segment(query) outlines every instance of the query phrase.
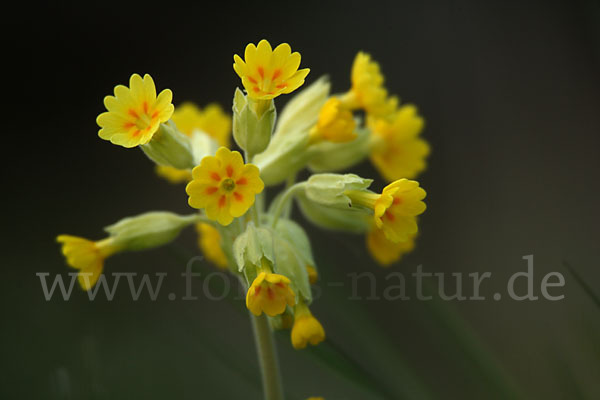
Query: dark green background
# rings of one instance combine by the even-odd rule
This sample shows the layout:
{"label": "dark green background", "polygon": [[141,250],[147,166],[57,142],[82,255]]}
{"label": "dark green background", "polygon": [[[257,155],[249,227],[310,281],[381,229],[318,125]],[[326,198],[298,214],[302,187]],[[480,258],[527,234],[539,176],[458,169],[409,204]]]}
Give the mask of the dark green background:
{"label": "dark green background", "polygon": [[[5,75],[5,97],[13,106],[5,110],[2,153],[5,165],[4,251],[1,397],[57,399],[216,399],[259,398],[260,390],[249,321],[228,302],[167,300],[166,293],[184,291],[179,273],[185,267],[185,251],[194,251],[194,233],[186,232],[176,245],[146,253],[121,255],[107,261],[106,272],[170,272],[158,301],[134,301],[121,289],[113,302],[91,301],[79,290],[69,302],[44,300],[36,272],[68,273],[53,237],[63,232],[100,239],[103,227],[124,217],[152,210],[189,212],[183,187],[172,186],[154,176],[153,166],[140,151],[120,148],[98,139],[95,116],[103,111],[102,98],[134,72],[152,74],[159,88],[172,88],[175,104],[189,99],[203,105],[215,101],[228,108],[238,80],[231,67],[233,53],[241,53],[246,43],[266,38],[275,44],[285,41],[302,53],[302,65],[312,69],[307,82],[329,73],[336,93],[348,89],[350,65],[357,50],[369,51],[381,64],[390,91],[418,106],[428,125],[423,134],[433,147],[428,169],[420,179],[429,194],[417,250],[392,270],[410,274],[421,263],[427,272],[493,272],[493,277],[484,288],[489,300],[477,302],[345,301],[351,288],[326,288],[313,308],[325,327],[332,345],[346,356],[345,368],[363,374],[337,373],[323,362],[323,353],[293,350],[284,334],[279,342],[284,380],[291,399],[323,394],[327,399],[422,398],[505,398],[519,392],[522,398],[600,398],[599,307],[562,264],[566,259],[596,295],[600,294],[598,186],[600,158],[599,4],[591,1],[485,2],[345,2],[258,2],[182,5],[171,3],[77,5],[51,1],[3,16],[7,28],[4,64],[16,70]],[[309,229],[324,280],[339,280],[351,271],[373,271],[382,286],[388,272],[373,264],[363,247],[363,238]],[[526,269],[522,256],[534,253],[536,289],[544,274],[557,270],[565,275],[564,301],[492,301],[491,294],[504,291],[509,275]],[[367,162],[356,170],[364,176],[378,176]],[[196,281],[194,291],[201,291],[202,280]]]}

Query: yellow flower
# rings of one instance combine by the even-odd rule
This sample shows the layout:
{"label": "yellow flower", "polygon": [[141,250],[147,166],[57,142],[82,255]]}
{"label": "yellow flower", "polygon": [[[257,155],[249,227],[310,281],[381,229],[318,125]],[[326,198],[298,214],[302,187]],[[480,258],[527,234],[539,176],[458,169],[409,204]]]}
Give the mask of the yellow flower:
{"label": "yellow flower", "polygon": [[244,60],[236,54],[234,58],[233,68],[242,81],[249,97],[259,100],[273,99],[281,94],[287,94],[292,92],[302,85],[310,70],[306,69],[298,70],[302,56],[297,52],[292,53],[289,44],[285,43],[280,44],[273,51],[269,42],[263,39],[256,46],[251,43],[246,46]]}
{"label": "yellow flower", "polygon": [[193,168],[193,180],[186,186],[186,191],[189,196],[188,202],[191,207],[198,209],[205,209],[208,218],[217,221],[222,225],[229,225],[234,218],[242,216],[254,203],[255,195],[263,191],[264,184],[259,175],[259,169],[251,164],[245,164],[239,152],[229,150],[224,147],[217,149],[216,156],[205,156],[198,167]]}
{"label": "yellow flower", "polygon": [[321,324],[312,314],[308,308],[303,302],[299,302],[295,308],[295,318],[291,333],[291,338],[292,344],[295,349],[302,349],[306,347],[309,342],[312,345],[317,345],[325,339],[325,332]]}
{"label": "yellow flower", "polygon": [[306,268],[309,279],[309,281],[311,284],[315,284],[317,282],[318,278],[318,273],[316,269],[312,266],[310,265],[306,265]]}
{"label": "yellow flower", "polygon": [[366,240],[367,247],[373,258],[382,266],[388,266],[395,262],[400,260],[403,255],[412,251],[415,246],[415,240],[416,234],[409,235],[406,241],[394,243],[388,239],[382,229],[373,226],[371,230],[367,233]]}
{"label": "yellow flower", "polygon": [[170,182],[174,184],[181,183],[186,183],[192,180],[192,174],[190,170],[184,169],[178,169],[174,167],[168,166],[158,165],[154,168],[157,175],[164,178]]}
{"label": "yellow flower", "polygon": [[417,113],[417,109],[410,104],[402,107],[388,118],[384,119],[368,118],[368,124],[372,133],[371,138],[372,144],[370,158],[383,177],[389,181],[401,178],[414,178],[426,168],[425,160],[430,151],[428,143],[419,137],[424,125],[424,121]]}
{"label": "yellow flower", "polygon": [[107,111],[98,116],[97,123],[101,128],[98,135],[103,139],[124,147],[129,148],[148,143],[158,129],[161,123],[168,121],[174,110],[172,103],[172,92],[168,89],[163,90],[157,97],[154,82],[150,75],[146,74],[143,79],[137,74],[133,74],[130,79],[130,87],[119,85],[115,87],[114,92],[115,96],[106,96],[103,101]]}
{"label": "yellow flower", "polygon": [[228,147],[232,146],[230,141],[232,121],[231,116],[225,113],[219,104],[213,103],[208,105],[202,110],[192,103],[187,102],[176,107],[171,119],[176,125],[178,130],[191,137],[193,131],[197,129],[207,134],[214,139],[221,146]]}
{"label": "yellow flower", "polygon": [[259,273],[253,282],[247,293],[246,300],[247,308],[255,315],[260,315],[264,312],[271,317],[277,315],[282,314],[285,310],[288,304],[291,308],[295,303],[295,295],[290,286],[290,280],[283,275],[265,272],[264,271]]}
{"label": "yellow flower", "polygon": [[391,241],[396,243],[408,240],[409,236],[415,234],[418,230],[416,220],[416,216],[424,212],[426,208],[425,203],[421,200],[426,197],[426,192],[420,187],[418,182],[405,179],[400,179],[390,184],[384,188],[381,195],[368,191],[362,191],[352,190],[344,193],[351,199],[354,204],[368,208],[373,210],[374,222],[378,229],[382,229],[386,237]]}
{"label": "yellow flower", "polygon": [[369,114],[377,116],[384,116],[392,112],[395,108],[397,104],[397,98],[393,97],[388,98],[388,93],[384,86],[384,78],[380,70],[378,63],[372,60],[370,55],[360,51],[356,56],[353,63],[351,75],[352,87],[342,98],[344,106],[350,109],[354,109],[361,108]]}
{"label": "yellow flower", "polygon": [[73,268],[80,270],[78,277],[79,284],[86,291],[91,289],[96,283],[103,271],[104,260],[119,250],[112,242],[112,239],[108,238],[103,240],[94,242],[83,238],[69,235],[59,235],[56,240],[62,244],[62,253],[66,258],[67,264]]}
{"label": "yellow flower", "polygon": [[306,399],[308,400],[326,400],[322,397],[310,397],[308,398]]}
{"label": "yellow flower", "polygon": [[228,264],[228,259],[221,246],[221,236],[218,230],[210,224],[204,223],[199,223],[195,226],[199,236],[198,239],[198,244],[205,258],[220,268],[226,268]]}
{"label": "yellow flower", "polygon": [[354,133],[355,123],[352,113],[346,109],[342,107],[342,103],[339,98],[333,97],[328,99],[321,109],[319,114],[318,123],[310,130],[310,142],[314,143],[324,140],[337,143],[350,142],[358,136]]}

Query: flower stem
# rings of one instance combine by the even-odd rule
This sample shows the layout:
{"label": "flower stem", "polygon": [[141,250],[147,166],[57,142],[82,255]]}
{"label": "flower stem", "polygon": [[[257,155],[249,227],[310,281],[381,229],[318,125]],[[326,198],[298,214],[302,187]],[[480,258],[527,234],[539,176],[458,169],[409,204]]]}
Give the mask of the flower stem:
{"label": "flower stem", "polygon": [[297,191],[302,189],[306,184],[306,182],[300,182],[295,184],[294,184],[288,188],[280,198],[278,202],[274,207],[274,210],[272,223],[272,227],[275,228],[287,202],[291,200],[293,196]]}
{"label": "flower stem", "polygon": [[261,370],[264,395],[264,400],[283,400],[284,398],[277,356],[275,346],[274,339],[269,324],[268,320],[265,314],[258,316],[250,314],[252,323],[259,362]]}

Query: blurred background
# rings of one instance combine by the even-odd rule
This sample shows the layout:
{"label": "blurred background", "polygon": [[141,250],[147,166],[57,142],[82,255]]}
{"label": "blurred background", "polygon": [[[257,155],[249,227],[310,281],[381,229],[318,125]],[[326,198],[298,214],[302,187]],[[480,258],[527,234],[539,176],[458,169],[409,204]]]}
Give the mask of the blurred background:
{"label": "blurred background", "polygon": [[[189,213],[184,189],[155,177],[153,164],[139,151],[120,148],[98,138],[95,118],[103,109],[102,99],[119,83],[126,84],[132,72],[152,74],[159,89],[172,88],[175,105],[190,100],[202,106],[214,101],[229,109],[234,88],[241,85],[232,68],[232,55],[265,37],[274,45],[285,41],[302,54],[302,66],[312,68],[307,83],[329,73],[335,93],[348,90],[351,64],[357,51],[365,50],[381,63],[389,91],[416,105],[427,122],[423,135],[432,146],[428,169],[419,179],[428,194],[417,250],[389,270],[375,265],[364,248],[363,237],[326,232],[309,226],[296,209],[295,214],[308,230],[324,281],[337,280],[351,272],[372,271],[381,285],[391,270],[410,274],[421,264],[425,271],[453,273],[492,272],[493,278],[483,284],[486,301],[346,301],[352,287],[325,288],[312,308],[327,330],[328,343],[311,350],[293,351],[286,333],[277,336],[286,393],[291,400],[320,394],[327,399],[473,399],[477,398],[600,399],[600,275],[599,158],[600,138],[600,5],[595,1],[318,2],[197,2],[191,7],[168,2],[128,4],[106,1],[98,4],[52,1],[3,17],[8,28],[4,64],[17,73],[5,76],[15,108],[5,118],[3,153],[9,188],[5,190],[2,361],[1,398],[80,399],[215,399],[260,398],[261,390],[250,326],[241,301],[169,301],[164,295],[154,302],[143,296],[135,302],[126,290],[118,291],[112,303],[102,298],[92,302],[78,289],[69,301],[45,299],[36,272],[69,273],[54,237],[61,232],[100,239],[103,227],[124,217],[155,209]],[[173,245],[148,252],[119,255],[107,261],[106,272],[170,272],[160,293],[183,293],[183,281],[177,277],[196,250],[194,230],[189,230]],[[543,275],[556,270],[565,276],[565,287],[550,292],[565,295],[562,301],[493,300],[491,293],[504,292],[509,276],[527,268],[522,256],[534,254],[536,295]],[[355,170],[362,176],[378,177],[368,161]],[[203,279],[194,280],[194,292],[202,292]],[[369,282],[361,282],[359,292],[368,294]],[[374,186],[378,190],[385,184],[379,177]]]}

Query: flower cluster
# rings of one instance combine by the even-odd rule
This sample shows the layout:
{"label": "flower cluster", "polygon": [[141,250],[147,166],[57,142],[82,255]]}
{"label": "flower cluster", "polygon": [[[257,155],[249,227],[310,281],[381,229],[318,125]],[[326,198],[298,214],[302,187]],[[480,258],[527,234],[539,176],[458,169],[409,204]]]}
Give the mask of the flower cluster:
{"label": "flower cluster", "polygon": [[[104,100],[107,111],[98,116],[99,137],[126,148],[139,147],[156,165],[157,174],[173,183],[185,183],[189,206],[196,211],[187,217],[158,211],[128,218],[106,228],[109,236],[96,242],[68,235],[58,237],[68,264],[80,271],[80,284],[85,291],[94,286],[101,275],[106,258],[119,252],[154,248],[172,241],[186,226],[196,226],[199,247],[207,260],[241,278],[247,285],[246,306],[253,315],[268,319],[275,328],[289,329],[292,346],[298,350],[325,341],[325,330],[310,310],[312,286],[318,278],[318,269],[306,231],[289,217],[295,200],[307,220],[322,227],[365,235],[366,247],[378,263],[389,266],[414,248],[418,230],[417,218],[425,211],[425,191],[415,179],[425,168],[430,146],[420,136],[425,123],[413,105],[400,105],[398,98],[389,94],[379,65],[365,52],[358,53],[351,68],[351,81],[349,92],[334,96],[327,78],[320,78],[291,98],[278,114],[274,100],[279,96],[297,91],[308,77],[309,69],[300,69],[301,56],[285,42],[273,49],[268,41],[261,40],[257,45],[247,44],[243,57],[234,54],[233,68],[245,90],[235,89],[232,116],[215,103],[202,108],[188,102],[173,108],[171,90],[165,89],[157,95],[154,82],[149,75],[132,75],[128,87],[119,85]],[[372,180],[342,172],[368,158],[388,183],[380,193],[369,190]],[[284,183],[284,189],[267,207],[264,189]],[[313,173],[308,180],[296,182],[297,173],[306,168]]]}

